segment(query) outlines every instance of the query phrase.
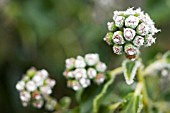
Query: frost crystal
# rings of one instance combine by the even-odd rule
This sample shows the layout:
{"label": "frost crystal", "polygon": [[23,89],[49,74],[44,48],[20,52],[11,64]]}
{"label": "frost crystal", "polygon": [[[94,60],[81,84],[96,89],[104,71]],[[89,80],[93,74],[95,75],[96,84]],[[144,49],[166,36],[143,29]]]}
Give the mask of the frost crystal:
{"label": "frost crystal", "polygon": [[[123,53],[124,52],[127,57],[128,58],[132,60],[136,59],[139,54],[139,50],[141,46],[145,46],[146,47],[150,46],[155,43],[156,38],[153,38],[153,34],[154,35],[161,30],[159,30],[156,28],[154,23],[153,21],[148,14],[143,12],[140,8],[136,9],[130,8],[125,11],[114,11],[113,19],[112,21],[107,23],[108,28],[109,32],[106,35],[104,39],[104,42],[105,40],[107,44],[113,46],[113,51],[114,53],[119,55]],[[132,45],[131,47],[133,48],[128,49],[128,52],[126,46],[127,44],[131,44]],[[132,47],[133,45],[134,47]]]}

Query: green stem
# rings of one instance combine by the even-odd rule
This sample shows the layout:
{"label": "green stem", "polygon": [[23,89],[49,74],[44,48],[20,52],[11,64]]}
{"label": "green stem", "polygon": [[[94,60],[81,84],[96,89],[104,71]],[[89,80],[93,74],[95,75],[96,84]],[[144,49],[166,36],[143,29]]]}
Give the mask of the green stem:
{"label": "green stem", "polygon": [[109,72],[110,80],[108,81],[107,82],[104,86],[102,90],[95,98],[93,102],[93,113],[98,113],[98,110],[100,105],[100,101],[105,94],[109,86],[113,83],[115,76],[121,73],[122,73],[123,70],[122,67],[119,67]]}
{"label": "green stem", "polygon": [[144,75],[142,72],[143,72],[143,67],[140,67],[138,71],[138,75],[137,73],[138,77],[139,83],[141,83],[143,87],[142,87],[143,101],[145,113],[151,113],[149,102],[150,102],[150,99],[149,99],[147,91],[146,86]]}

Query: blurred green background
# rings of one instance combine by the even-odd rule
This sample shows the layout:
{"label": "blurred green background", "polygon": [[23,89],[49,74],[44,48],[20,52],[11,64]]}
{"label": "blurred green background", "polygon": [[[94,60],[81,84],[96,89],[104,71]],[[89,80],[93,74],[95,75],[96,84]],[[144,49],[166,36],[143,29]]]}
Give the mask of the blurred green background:
{"label": "blurred green background", "polygon": [[64,70],[65,58],[74,57],[78,55],[82,55],[93,52],[99,53],[102,61],[107,63],[109,70],[120,65],[124,56],[118,56],[113,54],[112,49],[102,40],[107,31],[106,23],[112,19],[113,11],[116,10],[124,10],[129,7],[133,7],[137,8],[140,7],[151,16],[151,18],[155,21],[157,28],[161,28],[162,32],[156,35],[157,39],[155,44],[153,46],[146,49],[142,48],[142,56],[145,62],[150,61],[157,52],[163,52],[170,49],[170,0],[0,0],[0,113],[38,113],[42,111],[31,108],[23,108],[19,99],[19,95],[15,88],[17,81],[21,79],[23,73],[32,66],[42,69],[44,68],[48,70],[52,78],[55,78],[57,82],[53,95],[54,96],[59,99],[64,96],[74,96],[74,91],[66,87],[65,79],[62,74]]}

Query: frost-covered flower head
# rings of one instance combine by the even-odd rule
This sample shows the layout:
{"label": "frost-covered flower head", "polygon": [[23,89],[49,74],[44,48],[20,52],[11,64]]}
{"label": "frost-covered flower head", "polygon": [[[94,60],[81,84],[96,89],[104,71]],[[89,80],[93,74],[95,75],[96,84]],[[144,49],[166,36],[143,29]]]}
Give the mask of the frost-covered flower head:
{"label": "frost-covered flower head", "polygon": [[108,22],[107,24],[109,32],[106,35],[104,39],[109,45],[113,46],[113,51],[114,53],[119,55],[123,53],[125,53],[127,57],[128,58],[134,60],[139,53],[139,49],[141,46],[145,46],[146,47],[150,46],[154,43],[155,43],[156,38],[153,37],[156,33],[160,31],[155,26],[153,21],[148,14],[143,12],[140,8],[136,9],[130,8],[125,11],[114,11],[113,20],[112,22]]}
{"label": "frost-covered flower head", "polygon": [[67,84],[67,86],[73,88],[73,90],[79,90],[86,87],[90,86],[90,85],[92,81],[97,84],[100,84],[104,82],[105,78],[106,78],[105,73],[107,67],[105,63],[101,62],[99,58],[99,55],[95,53],[89,53],[91,54],[87,54],[83,57],[81,56],[77,56],[77,58],[72,58],[66,59],[66,68],[63,74],[68,79]]}
{"label": "frost-covered flower head", "polygon": [[[56,83],[54,79],[49,78],[49,76],[48,72],[44,69],[38,71],[34,68],[30,68],[20,81],[16,84],[16,88],[20,93],[20,98],[24,107],[25,106],[31,105],[37,108],[42,108],[44,104],[47,104],[46,100],[52,97],[48,96],[52,93],[52,89]],[[55,100],[53,99],[53,101],[57,101]],[[51,107],[50,111],[52,109]]]}

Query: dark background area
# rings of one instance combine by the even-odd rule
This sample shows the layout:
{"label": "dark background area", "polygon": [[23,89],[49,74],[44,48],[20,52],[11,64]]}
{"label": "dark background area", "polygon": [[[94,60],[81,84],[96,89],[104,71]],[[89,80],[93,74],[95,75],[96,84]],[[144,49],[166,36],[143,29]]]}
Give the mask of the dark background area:
{"label": "dark background area", "polygon": [[66,87],[66,81],[62,74],[64,70],[65,58],[74,57],[78,55],[82,55],[93,52],[99,53],[102,61],[107,63],[109,70],[120,65],[125,55],[119,56],[113,54],[112,49],[102,40],[107,31],[106,23],[112,19],[114,9],[115,10],[125,10],[129,7],[133,7],[137,8],[140,7],[151,16],[151,18],[155,21],[157,28],[161,29],[162,31],[156,35],[157,39],[155,44],[147,48],[142,48],[142,55],[144,62],[150,61],[158,52],[164,52],[170,49],[170,0],[0,0],[0,113],[38,113],[42,111],[31,108],[23,108],[19,99],[19,94],[15,88],[17,81],[21,79],[22,75],[32,66],[36,66],[38,70],[44,68],[48,70],[52,78],[55,78],[57,82],[53,95],[58,99],[64,96],[74,96],[74,91]]}

